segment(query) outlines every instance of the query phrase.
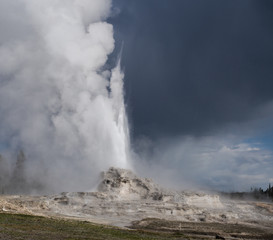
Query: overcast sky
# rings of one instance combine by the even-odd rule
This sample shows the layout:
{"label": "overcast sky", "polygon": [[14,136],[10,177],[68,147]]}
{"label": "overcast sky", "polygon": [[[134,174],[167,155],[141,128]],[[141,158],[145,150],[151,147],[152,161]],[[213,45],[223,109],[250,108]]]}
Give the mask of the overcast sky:
{"label": "overcast sky", "polygon": [[[43,182],[50,191],[76,191],[85,190],[96,182],[99,172],[111,166],[132,168],[137,174],[154,178],[157,182],[181,188],[196,187],[225,190],[248,190],[252,187],[267,187],[269,182],[273,182],[273,0],[92,0],[72,1],[48,0],[2,0],[0,5],[0,151],[9,166],[8,171],[11,177],[17,159],[8,155],[21,149],[25,150],[27,160],[25,173],[29,183]],[[124,76],[125,101],[129,119],[130,132],[128,130],[123,95],[123,74],[116,65],[120,55]]]}
{"label": "overcast sky", "polygon": [[[245,186],[253,183],[262,184],[273,179],[273,162],[272,158],[273,142],[273,27],[273,3],[269,0],[243,0],[239,1],[199,0],[174,0],[170,1],[164,0],[114,0],[114,7],[118,8],[114,17],[109,20],[114,26],[116,39],[119,44],[123,41],[122,63],[125,73],[126,98],[132,131],[133,146],[151,162],[176,163],[173,168],[184,169],[186,163],[189,167],[194,161],[206,163],[206,168],[201,172],[211,185],[224,186],[228,188],[236,188],[236,186],[227,186],[234,177]],[[192,157],[198,152],[203,156],[205,152],[210,152],[210,160],[204,160],[202,156]],[[221,180],[221,185],[219,178],[224,174],[212,175],[216,171],[228,171]],[[233,155],[222,156],[224,148],[229,149]],[[169,153],[164,159],[162,152]],[[267,156],[261,160],[262,156]]]}

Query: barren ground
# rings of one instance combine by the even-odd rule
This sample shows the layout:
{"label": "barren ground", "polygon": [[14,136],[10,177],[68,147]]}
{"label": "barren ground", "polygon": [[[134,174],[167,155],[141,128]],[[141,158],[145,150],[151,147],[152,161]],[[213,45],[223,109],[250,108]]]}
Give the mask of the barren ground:
{"label": "barren ground", "polygon": [[[142,179],[137,177],[130,171],[112,168],[102,176],[102,180],[97,192],[83,192],[65,193],[47,196],[0,196],[0,239],[7,239],[127,239],[273,239],[273,202],[259,202],[244,200],[238,201],[229,199],[217,194],[211,194],[196,192],[183,192],[167,190],[159,186],[149,179]],[[102,228],[111,235],[103,236],[104,232],[97,231],[96,228]],[[109,233],[120,234],[127,237],[116,238]],[[65,229],[66,234],[55,238],[60,233]],[[82,229],[83,220],[85,223],[86,231]],[[17,238],[12,235],[15,231],[19,234]],[[38,215],[46,217],[41,219]],[[77,232],[82,230],[82,235]],[[22,238],[19,233],[24,233]],[[28,218],[27,214],[33,216]],[[69,230],[69,226],[74,228]]]}

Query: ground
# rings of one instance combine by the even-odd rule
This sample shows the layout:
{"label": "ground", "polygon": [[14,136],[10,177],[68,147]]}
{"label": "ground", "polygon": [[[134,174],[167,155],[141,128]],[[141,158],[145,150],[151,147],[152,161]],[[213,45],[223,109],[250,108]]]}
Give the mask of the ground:
{"label": "ground", "polygon": [[102,179],[97,192],[67,192],[51,195],[0,195],[0,239],[35,239],[51,239],[132,239],[254,239],[273,240],[273,201],[254,201],[250,199],[232,199],[220,193],[191,192],[166,189],[156,184],[150,179],[139,178],[129,170],[111,168],[102,175]]}
{"label": "ground", "polygon": [[54,240],[67,239],[71,240],[82,239],[98,240],[113,239],[136,239],[150,240],[165,239],[251,239],[259,239],[268,240],[273,239],[273,228],[260,228],[239,224],[204,223],[183,222],[175,221],[169,221],[161,219],[145,219],[133,223],[131,227],[132,230],[91,223],[86,221],[72,220],[68,220],[57,218],[51,218],[27,215],[0,213],[0,239],[7,240],[27,240],[31,239],[48,240]]}

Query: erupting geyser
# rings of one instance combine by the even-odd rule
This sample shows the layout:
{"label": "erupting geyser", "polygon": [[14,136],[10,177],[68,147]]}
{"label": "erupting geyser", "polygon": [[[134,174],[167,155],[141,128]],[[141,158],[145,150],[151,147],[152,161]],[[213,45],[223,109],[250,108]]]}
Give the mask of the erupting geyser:
{"label": "erupting geyser", "polygon": [[118,63],[114,69],[110,69],[105,66],[109,55],[114,49],[113,27],[105,21],[111,11],[111,0],[12,0],[2,0],[0,4],[0,109],[0,144],[7,175],[11,177],[16,164],[14,158],[9,155],[23,148],[26,158],[23,169],[26,183],[30,188],[46,191],[73,191],[88,190],[95,182],[100,171],[112,166],[128,168],[129,150],[129,135],[123,95],[123,74]]}

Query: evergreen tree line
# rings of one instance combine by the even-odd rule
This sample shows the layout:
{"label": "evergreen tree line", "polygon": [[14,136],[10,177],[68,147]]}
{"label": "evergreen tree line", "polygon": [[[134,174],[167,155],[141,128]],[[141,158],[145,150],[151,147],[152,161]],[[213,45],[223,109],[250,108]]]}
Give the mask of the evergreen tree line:
{"label": "evergreen tree line", "polygon": [[268,188],[265,190],[264,191],[261,187],[259,188],[251,188],[251,193],[255,196],[260,196],[258,195],[270,198],[272,198],[273,201],[273,185],[272,187],[270,183],[269,182]]}
{"label": "evergreen tree line", "polygon": [[18,152],[16,159],[15,164],[11,166],[9,165],[7,160],[0,154],[0,194],[5,194],[24,193],[25,191],[27,186],[25,174],[25,166],[26,158],[24,153],[22,150]]}

